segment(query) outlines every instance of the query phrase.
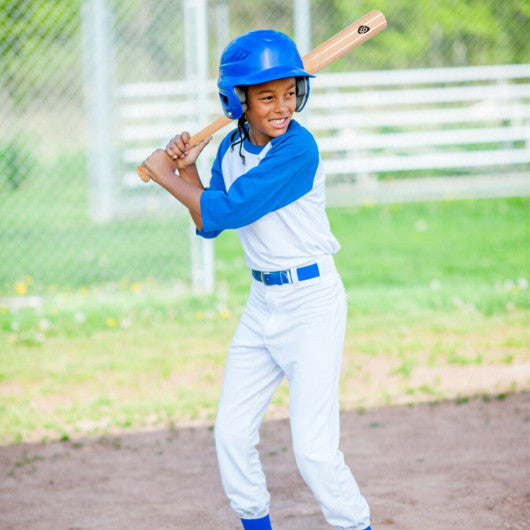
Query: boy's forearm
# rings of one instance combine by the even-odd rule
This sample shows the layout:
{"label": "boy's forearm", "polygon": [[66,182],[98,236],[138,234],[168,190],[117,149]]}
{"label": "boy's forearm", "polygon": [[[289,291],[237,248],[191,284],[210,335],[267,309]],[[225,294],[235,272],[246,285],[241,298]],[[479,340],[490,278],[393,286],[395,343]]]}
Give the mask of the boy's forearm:
{"label": "boy's forearm", "polygon": [[[179,170],[179,174],[184,181],[192,185],[202,192],[205,189],[201,181],[195,164]],[[200,210],[200,196],[199,198],[199,211],[197,212],[190,209],[189,210],[191,216],[193,221],[199,230],[202,228],[202,216]]]}
{"label": "boy's forearm", "polygon": [[186,168],[180,169],[178,171],[180,175],[185,181],[201,190],[205,189],[200,179],[197,168],[195,164]]}
{"label": "boy's forearm", "polygon": [[[187,207],[194,222],[198,229],[202,230],[202,219],[200,205],[200,199],[204,189],[196,171],[195,170],[196,177],[196,183],[191,183],[188,179],[170,172],[160,176],[159,184],[185,206]],[[195,180],[194,178],[191,178],[192,182]]]}
{"label": "boy's forearm", "polygon": [[[200,201],[204,188],[199,177],[193,156],[197,157],[204,146],[200,144],[195,148],[195,152],[190,154],[190,159],[186,160],[169,156],[166,151],[159,149],[154,152],[145,160],[143,164],[151,174],[154,181],[164,188],[180,202],[189,209],[191,217],[199,230],[202,230],[202,218],[200,205]],[[178,176],[174,171],[179,170]]]}

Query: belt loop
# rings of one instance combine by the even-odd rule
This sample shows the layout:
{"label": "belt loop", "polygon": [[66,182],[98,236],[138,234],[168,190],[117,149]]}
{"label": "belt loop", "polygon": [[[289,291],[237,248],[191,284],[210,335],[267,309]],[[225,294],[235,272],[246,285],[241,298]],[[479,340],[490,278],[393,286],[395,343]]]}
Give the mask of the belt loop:
{"label": "belt loop", "polygon": [[298,278],[297,272],[296,268],[294,269],[289,269],[288,271],[291,282],[293,286],[298,286],[300,282]]}

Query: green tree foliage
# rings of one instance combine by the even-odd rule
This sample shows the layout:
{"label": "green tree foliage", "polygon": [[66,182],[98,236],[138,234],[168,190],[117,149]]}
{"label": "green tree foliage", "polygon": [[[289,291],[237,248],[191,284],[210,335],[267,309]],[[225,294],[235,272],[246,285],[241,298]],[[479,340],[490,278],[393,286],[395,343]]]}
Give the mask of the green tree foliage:
{"label": "green tree foliage", "polygon": [[81,90],[80,69],[75,66],[80,62],[75,59],[80,55],[80,23],[79,12],[82,0],[0,0],[0,54],[3,62],[1,70],[2,85],[12,97],[19,101],[29,101],[33,98],[42,97],[44,92],[47,98],[53,97],[56,87],[57,77],[67,76],[74,85],[79,80],[76,90]]}
{"label": "green tree foliage", "polygon": [[[376,7],[384,13],[388,22],[388,28],[363,51],[363,67],[371,65],[378,69],[391,68],[426,67],[514,63],[526,63],[530,55],[530,42],[528,38],[528,22],[530,14],[530,3],[526,0],[457,0],[398,2],[394,0],[379,0]],[[338,17],[347,21],[353,21],[374,8],[373,0],[335,0],[334,5]]]}
{"label": "green tree foliage", "polygon": [[[528,38],[530,7],[528,0],[455,0],[400,2],[393,0],[380,0],[375,4],[370,0],[312,0],[312,43],[316,45],[377,6],[388,19],[388,28],[365,48],[362,54],[352,54],[331,67],[336,70],[344,68],[373,69],[513,63],[527,62],[530,55],[530,42]],[[12,96],[21,97],[21,86],[24,86],[24,97],[42,95],[43,91],[54,93],[53,76],[48,75],[51,69],[61,76],[69,76],[76,91],[81,92],[82,63],[81,8],[84,0],[0,0],[0,51],[2,58],[2,85]],[[138,65],[143,65],[144,76],[171,79],[184,76],[185,30],[180,2],[165,2],[146,0],[140,2],[107,0],[113,26],[112,37],[120,52],[115,58],[115,67],[121,81],[138,79]],[[230,11],[229,38],[255,27],[271,26],[292,34],[292,1],[270,0],[266,2],[243,3],[227,0]],[[210,23],[213,33],[216,2],[211,1],[210,6]],[[211,34],[210,47],[215,49],[216,43]],[[174,14],[169,13],[168,6],[174,6]]]}

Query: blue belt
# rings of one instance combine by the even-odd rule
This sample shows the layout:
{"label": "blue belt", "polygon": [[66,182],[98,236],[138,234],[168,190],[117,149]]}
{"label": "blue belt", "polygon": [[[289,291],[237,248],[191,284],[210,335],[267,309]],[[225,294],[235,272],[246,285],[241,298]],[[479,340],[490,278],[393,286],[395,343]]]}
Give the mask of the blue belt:
{"label": "blue belt", "polygon": [[[251,274],[253,278],[267,285],[280,285],[293,283],[292,274],[292,270],[269,272],[263,272],[251,269]],[[319,276],[320,274],[318,264],[317,263],[310,265],[295,269],[296,274],[299,281],[311,279]]]}

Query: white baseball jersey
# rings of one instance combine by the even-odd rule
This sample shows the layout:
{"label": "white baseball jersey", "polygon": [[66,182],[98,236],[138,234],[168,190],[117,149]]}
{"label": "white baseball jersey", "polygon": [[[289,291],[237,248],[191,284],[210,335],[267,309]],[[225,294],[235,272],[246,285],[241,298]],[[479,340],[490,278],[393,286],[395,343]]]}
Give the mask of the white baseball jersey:
{"label": "white baseball jersey", "polygon": [[240,144],[231,145],[232,132],[221,141],[213,166],[210,184],[201,197],[202,230],[197,234],[209,238],[215,237],[225,229],[237,229],[248,268],[264,271],[274,271],[295,268],[314,261],[321,256],[335,254],[341,247],[331,232],[325,209],[325,175],[315,140],[309,131],[293,120],[285,134],[273,139],[264,146],[252,145],[248,139],[243,142],[240,157]]}

